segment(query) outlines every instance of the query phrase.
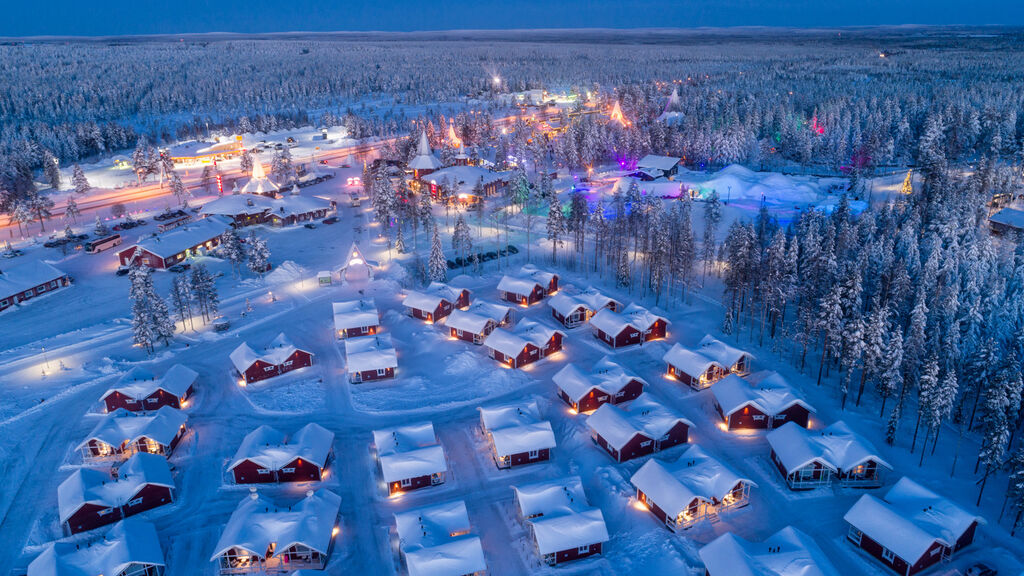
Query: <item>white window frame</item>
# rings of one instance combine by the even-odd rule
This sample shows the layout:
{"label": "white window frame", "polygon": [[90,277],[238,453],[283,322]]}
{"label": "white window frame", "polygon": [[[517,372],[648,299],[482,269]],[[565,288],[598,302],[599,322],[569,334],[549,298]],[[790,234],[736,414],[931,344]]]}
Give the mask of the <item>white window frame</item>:
{"label": "white window frame", "polygon": [[578,546],[577,553],[580,554],[588,554],[590,551],[590,545],[588,544],[584,544],[586,545],[582,545]]}
{"label": "white window frame", "polygon": [[380,368],[376,370],[377,377],[378,376],[384,376],[388,373],[386,368]]}
{"label": "white window frame", "polygon": [[273,366],[268,366],[264,367],[264,369],[265,372],[269,372],[275,369],[275,367]]}
{"label": "white window frame", "polygon": [[264,475],[268,475],[272,472],[268,469],[264,468],[259,468],[257,471],[258,474]]}
{"label": "white window frame", "polygon": [[854,542],[859,546],[861,545],[862,541],[863,533],[859,529],[852,525],[850,525],[847,536],[850,540]]}
{"label": "white window frame", "polygon": [[288,468],[283,468],[279,471],[286,474],[290,474],[295,473],[296,469],[295,467],[286,467]]}
{"label": "white window frame", "polygon": [[652,444],[652,440],[647,440],[640,443],[641,448],[642,447],[647,447],[651,445]]}
{"label": "white window frame", "polygon": [[407,488],[412,486],[412,478],[405,478],[400,480],[400,486],[404,488]]}
{"label": "white window frame", "polygon": [[128,501],[127,505],[130,506],[135,506],[142,503],[144,499],[143,497],[139,497]]}
{"label": "white window frame", "polygon": [[764,421],[766,417],[764,416],[766,415],[753,415],[753,421]]}
{"label": "white window frame", "polygon": [[535,449],[534,450],[530,450],[528,453],[528,458],[531,459],[535,459],[539,457],[539,450]]}
{"label": "white window frame", "polygon": [[114,509],[112,508],[108,508],[101,510],[97,511],[97,515],[100,516],[104,516],[108,515],[112,513]]}
{"label": "white window frame", "polygon": [[148,403],[155,403],[159,401],[159,399],[157,398],[147,398],[146,401]]}
{"label": "white window frame", "polygon": [[883,547],[882,550],[882,558],[889,563],[893,563],[896,557],[895,553],[891,550],[887,548]]}

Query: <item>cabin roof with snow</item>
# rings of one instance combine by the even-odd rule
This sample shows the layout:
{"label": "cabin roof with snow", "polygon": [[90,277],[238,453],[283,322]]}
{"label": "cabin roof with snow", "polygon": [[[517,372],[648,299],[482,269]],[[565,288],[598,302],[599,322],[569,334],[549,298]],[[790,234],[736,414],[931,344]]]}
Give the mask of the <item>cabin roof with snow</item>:
{"label": "cabin roof with snow", "polygon": [[486,564],[479,538],[469,534],[471,526],[464,501],[459,500],[442,504],[395,513],[396,529],[400,547],[406,558],[406,563],[410,576],[427,576],[472,574],[486,570]]}
{"label": "cabin roof with snow", "polygon": [[534,279],[515,276],[504,275],[497,285],[498,290],[518,295],[528,295],[538,288],[544,289],[545,287],[541,283]]}
{"label": "cabin roof with snow", "polygon": [[324,554],[328,553],[341,504],[341,497],[325,488],[307,495],[297,503],[285,506],[271,500],[258,492],[253,492],[241,501],[229,519],[210,559],[213,562],[232,548],[244,550],[262,557],[273,542],[276,551],[283,551],[296,544],[301,545]]}
{"label": "cabin roof with snow", "polygon": [[[510,178],[510,172],[496,172],[477,166],[468,166],[458,165],[439,169],[420,179],[433,184],[440,185],[447,178],[450,184],[458,183],[460,194],[471,194],[474,186],[482,179],[484,185],[496,182],[507,182]],[[410,164],[410,168],[417,168]]]}
{"label": "cabin roof with snow", "polygon": [[425,131],[421,131],[417,149],[417,154],[407,165],[408,168],[415,170],[436,170],[443,167],[443,163],[434,155],[431,148]]}
{"label": "cabin roof with snow", "polygon": [[840,576],[838,572],[812,537],[788,525],[761,542],[752,542],[728,532],[699,549],[699,555],[709,573],[713,576],[786,576],[798,574],[802,576]]}
{"label": "cabin roof with snow", "polygon": [[870,460],[877,461],[878,465],[892,470],[891,465],[886,462],[872,444],[855,432],[844,421],[839,421],[819,431],[806,430],[794,422],[788,422],[779,428],[768,433],[766,439],[787,473],[795,471],[815,461],[834,471],[842,470],[847,471]]}
{"label": "cabin roof with snow", "polygon": [[547,301],[547,305],[563,316],[567,316],[577,309],[591,310],[587,304],[573,295],[568,294],[564,290],[550,297]]}
{"label": "cabin roof with snow", "polygon": [[649,154],[640,159],[637,163],[638,169],[655,169],[665,173],[673,168],[681,161],[681,158],[655,155]]}
{"label": "cabin roof with snow", "polygon": [[443,449],[438,440],[431,422],[424,422],[397,427],[372,431],[385,482],[389,482],[429,475],[447,470],[447,463]]}
{"label": "cabin roof with snow", "polygon": [[982,525],[985,521],[981,516],[975,515],[908,478],[903,476],[881,500],[871,495],[863,495],[844,516],[844,520],[907,562],[912,564],[922,557],[936,541],[953,548],[959,538],[976,522]]}
{"label": "cabin roof with snow", "polygon": [[561,334],[564,339],[565,332],[534,321],[522,319],[510,330],[499,328],[494,330],[484,341],[484,345],[507,356],[513,357],[518,355],[529,343],[537,347],[543,349],[556,334]]}
{"label": "cabin roof with snow", "polygon": [[278,430],[266,425],[260,426],[245,436],[228,468],[232,469],[247,460],[272,470],[280,468],[300,458],[323,468],[331,451],[335,437],[334,433],[315,423],[308,423],[297,431],[288,439]]}
{"label": "cabin roof with snow", "polygon": [[684,423],[690,428],[694,427],[693,423],[683,417],[679,413],[663,404],[650,393],[645,392],[629,403],[620,405],[603,404],[587,418],[586,424],[611,446],[619,450],[638,433],[652,439],[661,438],[680,422]]}
{"label": "cabin roof with snow", "polygon": [[274,365],[279,365],[297,351],[301,350],[293,344],[291,340],[282,331],[261,353],[252,349],[247,343],[243,342],[230,354],[230,358],[237,371],[243,373],[257,361],[262,361]]}
{"label": "cabin roof with snow", "polygon": [[336,331],[379,325],[380,321],[379,313],[373,297],[349,301],[332,303],[334,323]]}
{"label": "cabin roof with snow", "polygon": [[445,326],[451,329],[460,330],[474,334],[482,334],[488,323],[492,322],[496,323],[498,322],[487,316],[465,310],[455,309],[444,320]]}
{"label": "cabin roof with snow", "polygon": [[752,406],[767,415],[778,414],[795,405],[799,405],[814,413],[814,408],[796,393],[780,374],[770,371],[762,371],[745,379],[735,374],[730,374],[711,385],[711,389],[715,399],[726,417],[747,406]]}
{"label": "cabin roof with snow", "polygon": [[78,468],[58,486],[58,505],[60,522],[65,522],[84,505],[91,504],[107,508],[116,508],[124,505],[137,494],[140,489],[147,484],[167,487],[174,490],[174,483],[169,464],[163,456],[140,451],[126,461],[118,470],[116,479],[109,472],[87,467]]}
{"label": "cabin roof with snow", "polygon": [[241,189],[241,193],[250,194],[269,195],[273,196],[280,192],[280,187],[268,178],[261,162],[254,159],[253,164],[251,177]]}
{"label": "cabin roof with snow", "polygon": [[591,326],[607,334],[616,335],[631,326],[641,332],[648,331],[659,319],[667,324],[668,320],[661,316],[654,314],[648,310],[635,304],[630,304],[621,312],[615,312],[606,308],[599,310],[590,320]]}
{"label": "cabin roof with snow", "polygon": [[522,517],[528,519],[535,516],[572,514],[590,508],[579,475],[562,478],[538,482],[520,486],[512,486],[516,496],[516,502]]}
{"label": "cabin roof with snow", "polygon": [[490,433],[496,453],[503,456],[556,447],[556,442],[550,422],[542,420],[536,401],[532,400],[524,403],[515,403],[491,407],[479,407],[481,422],[486,431]]}
{"label": "cabin roof with snow", "polygon": [[670,365],[692,376],[698,376],[704,373],[713,366],[717,366],[720,368],[727,368],[717,361],[705,355],[701,352],[694,351],[684,347],[677,342],[663,355],[663,360]]}
{"label": "cabin roof with snow", "polygon": [[462,294],[463,290],[438,282],[433,282],[423,291],[408,290],[403,301],[403,306],[410,308],[432,312],[439,306],[442,300],[447,301],[454,305]]}
{"label": "cabin roof with snow", "polygon": [[609,537],[606,525],[601,510],[594,507],[570,514],[560,515],[544,516],[531,520],[534,535],[539,553],[544,555],[566,550],[575,550],[581,546],[607,542]]}
{"label": "cabin roof with snow", "polygon": [[85,441],[79,444],[78,449],[84,448],[93,438],[115,447],[119,446],[124,442],[134,442],[142,438],[149,438],[165,446],[170,444],[188,420],[185,413],[169,406],[163,406],[154,413],[142,415],[132,415],[123,409],[119,409],[104,416],[92,431]]}
{"label": "cabin roof with snow", "polygon": [[132,565],[164,566],[165,562],[155,527],[150,523],[134,518],[129,518],[115,524],[103,537],[83,546],[81,542],[55,542],[47,544],[40,555],[33,560],[28,568],[28,576],[94,576],[98,574],[120,574]]}
{"label": "cabin roof with snow", "polygon": [[227,221],[217,216],[210,216],[202,219],[154,236],[140,239],[136,244],[117,253],[119,254],[137,247],[165,259],[207,242],[222,235],[231,226]]}
{"label": "cabin roof with snow", "polygon": [[606,355],[593,365],[590,372],[586,373],[574,364],[567,365],[553,376],[553,382],[573,400],[579,402],[593,387],[610,395],[614,395],[623,389],[629,382],[636,380],[646,386],[648,382],[625,369]]}
{"label": "cabin roof with snow", "polygon": [[241,215],[252,216],[264,214],[282,217],[295,216],[330,210],[331,204],[329,200],[313,196],[307,196],[291,195],[276,199],[256,194],[238,194],[219,197],[205,204],[200,211],[201,214],[235,217]]}
{"label": "cabin roof with snow", "polygon": [[989,217],[990,222],[1019,230],[1024,230],[1024,210],[1018,208],[1006,207]]}
{"label": "cabin roof with snow", "polygon": [[397,368],[397,355],[389,334],[379,334],[347,339],[345,342],[346,360],[347,369],[350,373],[363,372],[382,369]]}
{"label": "cabin roof with snow", "polygon": [[630,479],[632,484],[647,495],[663,510],[674,518],[684,511],[695,498],[709,502],[715,500],[720,501],[727,495],[741,482],[756,486],[752,480],[742,477],[730,467],[708,454],[699,445],[693,445],[674,462],[670,462],[653,459],[647,461]]}
{"label": "cabin roof with snow", "polygon": [[518,274],[520,277],[533,279],[539,283],[546,289],[553,279],[558,278],[557,274],[537,268],[534,264],[525,264],[520,269]]}
{"label": "cabin roof with snow", "polygon": [[3,266],[0,270],[0,299],[5,298],[28,291],[36,287],[64,277],[65,273],[53,266],[41,260],[29,260],[10,266]]}
{"label": "cabin roof with snow", "polygon": [[174,364],[158,381],[150,371],[137,367],[132,369],[120,379],[116,385],[108,390],[101,398],[101,401],[114,393],[120,393],[130,398],[141,399],[151,395],[159,390],[163,390],[179,398],[185,395],[189,388],[193,386],[198,379],[199,373],[181,364]]}
{"label": "cabin roof with snow", "polygon": [[730,367],[734,365],[745,356],[749,358],[754,359],[753,355],[743,350],[728,345],[710,335],[707,335],[700,341],[698,350],[703,355],[713,359],[725,367]]}

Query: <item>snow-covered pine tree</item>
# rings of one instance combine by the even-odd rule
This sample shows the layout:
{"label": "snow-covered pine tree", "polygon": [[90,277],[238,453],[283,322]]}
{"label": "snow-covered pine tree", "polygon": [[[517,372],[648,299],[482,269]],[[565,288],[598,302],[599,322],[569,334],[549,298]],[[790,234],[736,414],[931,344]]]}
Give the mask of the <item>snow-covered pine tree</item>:
{"label": "snow-covered pine tree", "polygon": [[1017,448],[1009,462],[1010,472],[1008,476],[1008,486],[1005,499],[1011,506],[1014,516],[1011,528],[1011,536],[1014,536],[1017,529],[1022,526],[1024,517],[1024,445]]}
{"label": "snow-covered pine tree", "polygon": [[184,332],[186,328],[186,322],[189,322],[193,330],[191,303],[194,296],[188,281],[184,275],[176,275],[172,282],[171,293],[171,301],[182,325],[182,331]]}
{"label": "snow-covered pine tree", "polygon": [[979,492],[976,505],[980,505],[981,499],[989,477],[1002,466],[1010,435],[1006,414],[1008,399],[1006,393],[1006,383],[997,378],[988,384],[985,390],[983,401],[983,409],[985,416],[982,446],[979,452],[978,462],[983,475],[979,483]]}
{"label": "snow-covered pine tree", "polygon": [[192,292],[199,306],[203,316],[204,322],[216,316],[219,309],[219,297],[216,286],[215,279],[208,269],[205,264],[199,263],[193,266],[190,278],[190,284]]}
{"label": "snow-covered pine tree", "polygon": [[443,282],[447,281],[447,263],[444,254],[436,222],[431,225],[432,231],[432,236],[431,247],[428,264],[428,277],[431,282]]}
{"label": "snow-covered pine tree", "polygon": [[44,174],[47,181],[54,190],[59,190],[62,180],[59,168],[59,163],[56,157],[48,150],[43,150],[43,164]]}
{"label": "snow-covered pine tree", "polygon": [[187,188],[182,181],[179,174],[176,170],[171,170],[169,178],[170,180],[170,187],[173,194],[180,205],[183,205],[187,202],[189,195]]}
{"label": "snow-covered pine tree", "polygon": [[705,202],[703,215],[704,223],[704,229],[702,251],[703,266],[702,277],[702,282],[707,273],[709,265],[714,258],[716,249],[715,236],[722,218],[720,201],[717,192],[713,190]]}
{"label": "snow-covered pine tree", "polygon": [[65,208],[64,217],[65,220],[70,219],[77,224],[77,218],[80,214],[80,212],[77,203],[72,196],[68,196]]}
{"label": "snow-covered pine tree", "polygon": [[159,297],[154,290],[151,294],[149,299],[151,319],[152,317],[153,335],[157,341],[161,341],[168,347],[170,342],[176,329],[166,302],[163,298]]}
{"label": "snow-covered pine tree", "polygon": [[248,149],[242,151],[240,158],[240,168],[241,172],[248,176],[251,175],[253,168],[253,159],[252,155]]}
{"label": "snow-covered pine tree", "polygon": [[469,256],[472,251],[472,237],[471,232],[461,212],[457,217],[452,236],[452,249],[462,258],[463,262],[462,266],[464,271],[467,264],[468,264]]}
{"label": "snow-covered pine tree", "polygon": [[897,327],[889,324],[887,330],[889,335],[885,343],[884,356],[876,366],[877,371],[875,377],[875,388],[882,401],[879,414],[880,418],[884,413],[887,400],[899,391],[903,382],[902,369],[903,358],[902,339]]}
{"label": "snow-covered pine tree", "polygon": [[395,244],[396,250],[399,254],[404,254],[407,250],[405,243],[403,229],[404,228],[401,224],[397,227]]}
{"label": "snow-covered pine tree", "polygon": [[90,184],[83,170],[80,165],[76,163],[73,167],[72,172],[72,182],[75,193],[83,195],[88,193],[91,188]]}
{"label": "snow-covered pine tree", "polygon": [[101,219],[98,214],[95,219],[94,230],[94,234],[98,237],[104,237],[109,235],[109,229],[106,225]]}
{"label": "snow-covered pine tree", "polygon": [[128,274],[129,282],[129,297],[131,304],[131,324],[134,344],[146,349],[148,353],[152,353],[154,342],[156,338],[151,314],[149,301],[152,290],[151,269],[133,264]]}
{"label": "snow-covered pine tree", "polygon": [[248,264],[250,271],[262,278],[264,273],[268,270],[270,263],[270,251],[265,239],[250,234],[247,243],[248,246],[247,255]]}
{"label": "snow-covered pine tree", "polygon": [[[558,245],[562,243],[562,236],[565,231],[566,222],[562,208],[556,197],[552,194],[550,199],[546,225],[547,238],[552,247],[552,263],[556,263]],[[545,175],[542,180],[549,180]]]}
{"label": "snow-covered pine tree", "polygon": [[221,236],[219,251],[223,258],[231,264],[233,275],[237,276],[241,276],[241,267],[246,258],[246,252],[234,228],[228,228]]}

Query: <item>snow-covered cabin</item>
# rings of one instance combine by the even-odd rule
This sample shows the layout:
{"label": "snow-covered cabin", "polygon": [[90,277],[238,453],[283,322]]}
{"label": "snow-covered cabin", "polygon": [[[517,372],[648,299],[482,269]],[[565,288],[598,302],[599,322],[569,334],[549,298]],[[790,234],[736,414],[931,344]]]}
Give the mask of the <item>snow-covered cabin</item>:
{"label": "snow-covered cabin", "polygon": [[996,234],[1002,234],[1008,232],[1024,232],[1024,209],[1011,207],[1007,207],[993,214],[989,218],[989,222],[992,232]]}
{"label": "snow-covered cabin", "polygon": [[465,309],[455,309],[445,319],[445,325],[451,337],[481,345],[490,333],[499,326],[511,324],[513,316],[512,309],[508,306],[476,300]]}
{"label": "snow-covered cabin", "polygon": [[470,533],[472,529],[464,501],[460,500],[394,513],[399,551],[404,559],[409,576],[482,576],[487,570],[480,539]]}
{"label": "snow-covered cabin", "polygon": [[417,147],[417,153],[412,160],[408,161],[407,168],[413,171],[414,179],[419,180],[424,176],[442,168],[443,164],[439,158],[434,154],[431,148],[425,131],[421,131]]}
{"label": "snow-covered cabin", "polygon": [[295,503],[284,505],[257,493],[254,486],[250,495],[241,501],[226,524],[209,560],[216,563],[221,575],[250,573],[263,574],[286,573],[301,569],[323,570],[331,555],[339,529],[341,497],[326,489],[307,491],[303,499]]}
{"label": "snow-covered cabin", "polygon": [[373,431],[374,444],[382,472],[383,479],[390,495],[444,483],[448,468],[445,452],[438,440],[431,422],[423,422],[398,427]]}
{"label": "snow-covered cabin", "polygon": [[191,257],[204,255],[216,248],[221,242],[221,235],[231,227],[228,221],[217,216],[210,216],[193,223],[159,234],[141,239],[135,244],[118,252],[117,256],[120,264],[125,266],[135,263],[155,269],[166,269]]}
{"label": "snow-covered cabin", "polygon": [[758,486],[751,480],[741,476],[728,466],[710,455],[699,446],[693,445],[676,461],[670,462],[653,459],[647,461],[630,479],[637,492],[637,499],[642,504],[671,531],[687,529],[703,521],[717,522],[722,513],[748,505],[751,488]]}
{"label": "snow-covered cabin", "polygon": [[791,421],[806,428],[814,408],[800,396],[776,371],[762,371],[751,375],[746,379],[734,374],[730,374],[710,386],[717,410],[729,430],[753,430],[762,429],[771,430]]}
{"label": "snow-covered cabin", "polygon": [[253,194],[224,195],[203,205],[200,213],[207,216],[220,216],[230,219],[236,227],[268,223],[277,226],[289,225],[324,218],[336,208],[332,201],[312,196],[302,196],[290,195],[275,199]]}
{"label": "snow-covered cabin", "polygon": [[337,338],[344,338],[376,334],[380,328],[380,316],[373,297],[363,299],[332,303],[335,332]]}
{"label": "snow-covered cabin", "polygon": [[548,304],[552,311],[552,316],[565,327],[573,328],[587,322],[599,311],[605,309],[615,311],[621,309],[621,303],[614,299],[601,293],[592,287],[588,287],[583,293],[570,294],[565,291],[561,291],[555,294],[548,300]]}
{"label": "snow-covered cabin", "polygon": [[155,412],[137,415],[120,409],[104,416],[85,440],[76,447],[86,462],[105,460],[123,460],[138,452],[146,452],[169,457],[180,440],[186,432],[187,417],[185,412],[166,406]]}
{"label": "snow-covered cabin", "polygon": [[459,185],[459,193],[455,200],[465,204],[478,201],[473,191],[478,183],[482,183],[485,196],[494,196],[506,189],[510,181],[510,172],[496,172],[478,166],[458,165],[440,169],[430,173],[429,177],[419,178],[433,199],[437,199],[440,193],[439,187],[447,180],[449,186]]}
{"label": "snow-covered cabin", "polygon": [[110,524],[139,513],[174,501],[175,487],[170,467],[166,459],[159,455],[147,453],[136,453],[114,472],[85,467],[78,468],[58,486],[58,502],[59,518],[65,535],[72,535]]}
{"label": "snow-covered cabin", "polygon": [[355,338],[345,339],[346,365],[350,382],[357,383],[394,378],[398,365],[396,352],[389,334],[378,334]]}
{"label": "snow-covered cabin", "polygon": [[615,362],[609,356],[605,356],[592,366],[589,373],[572,364],[565,367],[553,376],[553,381],[557,388],[559,397],[578,413],[590,413],[606,403],[618,404],[630,401],[638,397],[647,385],[646,381]]}
{"label": "snow-covered cabin", "polygon": [[812,537],[788,525],[760,542],[752,542],[727,532],[699,549],[699,556],[704,563],[706,576],[802,576],[840,576],[840,574]]}
{"label": "snow-covered cabin", "polygon": [[513,487],[521,519],[530,527],[539,556],[547,564],[552,565],[600,554],[609,537],[601,510],[589,505],[579,477],[574,476],[560,479]]}
{"label": "snow-covered cabin", "polygon": [[618,462],[622,462],[664,450],[688,441],[689,430],[694,424],[674,410],[666,406],[650,393],[643,393],[630,403],[622,405],[603,404],[592,414],[588,417],[586,422],[591,431],[593,441]]}
{"label": "snow-covered cabin", "polygon": [[278,197],[281,193],[280,187],[266,176],[265,170],[261,162],[254,160],[250,178],[240,190],[240,194],[249,194],[269,197],[273,198]]}
{"label": "snow-covered cabin", "polygon": [[542,420],[537,402],[529,401],[490,407],[479,407],[481,428],[485,436],[489,438],[492,448],[492,455],[498,469],[504,469],[550,459],[550,451],[557,446],[550,421]]}
{"label": "snow-covered cabin", "polygon": [[234,481],[239,484],[319,481],[323,479],[327,465],[333,458],[334,433],[315,423],[308,423],[288,438],[278,430],[264,424],[245,436],[228,467]]}
{"label": "snow-covered cabin", "polygon": [[241,135],[218,137],[212,142],[196,140],[180,143],[162,151],[162,155],[171,159],[172,163],[189,165],[198,164],[210,164],[220,160],[229,159],[242,154],[244,147]]}
{"label": "snow-covered cabin", "polygon": [[33,298],[59,289],[70,285],[71,281],[68,275],[55,267],[40,260],[30,260],[23,263],[0,268],[0,311]]}
{"label": "snow-covered cabin", "polygon": [[743,350],[728,345],[710,335],[706,335],[698,344],[698,351],[705,356],[713,359],[727,370],[728,373],[744,375],[749,373],[751,362],[754,358],[752,354]]}
{"label": "snow-covered cabin", "polygon": [[858,434],[842,421],[838,421],[822,430],[808,431],[792,421],[767,434],[772,460],[792,490],[810,489],[829,484],[834,476],[842,485],[866,488],[881,487],[883,480],[883,469],[893,469],[880,455],[875,446]]}
{"label": "snow-covered cabin", "polygon": [[244,383],[252,383],[290,372],[313,364],[313,353],[296,347],[284,333],[279,333],[262,352],[257,352],[244,342],[235,349],[230,355],[230,359],[237,373]]}
{"label": "snow-covered cabin", "polygon": [[526,319],[522,319],[510,330],[499,328],[494,329],[487,337],[484,342],[484,346],[488,349],[490,356],[497,361],[512,368],[520,368],[546,357],[562,349],[562,342],[565,335],[563,331]]}
{"label": "snow-covered cabin", "polygon": [[440,282],[433,282],[423,291],[408,291],[403,301],[403,305],[409,315],[415,318],[431,322],[435,322],[448,316],[453,310],[467,307],[470,302],[470,291],[466,289],[459,289]]}
{"label": "snow-covered cabin", "polygon": [[534,266],[527,264],[522,267],[516,275],[504,275],[498,285],[499,294],[503,300],[519,304],[523,306],[528,306],[541,301],[547,296],[557,293],[559,278],[557,274],[540,270]]}
{"label": "snow-covered cabin", "polygon": [[594,337],[613,348],[633,345],[666,337],[668,320],[636,304],[630,304],[620,312],[616,312],[610,309],[603,309],[597,312],[590,320]]}
{"label": "snow-covered cabin", "polygon": [[372,280],[378,263],[367,259],[354,241],[348,251],[342,265],[337,270],[341,278],[347,282]]}
{"label": "snow-covered cabin", "polygon": [[151,371],[138,367],[132,369],[100,398],[109,413],[122,408],[129,411],[153,411],[165,406],[179,409],[187,406],[187,401],[194,392],[194,388],[199,376],[197,372],[181,364],[175,364],[158,380]]}
{"label": "snow-covered cabin", "polygon": [[66,541],[49,543],[43,549],[42,553],[28,565],[27,576],[92,576],[96,575],[119,576],[164,576],[166,565],[155,527],[151,523],[132,518],[117,523],[101,537],[93,541],[79,542]]}
{"label": "snow-covered cabin", "polygon": [[706,388],[723,377],[728,373],[727,369],[715,360],[699,352],[683,347],[680,343],[676,343],[662,356],[667,365],[667,375],[697,390],[701,390]]}
{"label": "snow-covered cabin", "polygon": [[849,526],[846,539],[898,574],[908,576],[918,573],[941,561],[947,561],[955,554],[973,543],[977,526],[986,522],[981,516],[974,514],[904,476],[881,499],[871,495],[863,495],[843,517]]}
{"label": "snow-covered cabin", "polygon": [[655,155],[649,154],[640,159],[637,163],[637,169],[647,173],[655,177],[664,177],[669,178],[677,174],[681,158]]}

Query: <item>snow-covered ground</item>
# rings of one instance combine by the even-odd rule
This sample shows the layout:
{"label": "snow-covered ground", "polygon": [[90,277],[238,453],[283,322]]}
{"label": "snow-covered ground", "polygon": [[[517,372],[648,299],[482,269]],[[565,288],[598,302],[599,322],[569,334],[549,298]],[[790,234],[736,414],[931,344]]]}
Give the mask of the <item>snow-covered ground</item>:
{"label": "snow-covered ground", "polygon": [[[0,534],[9,552],[0,555],[0,575],[27,564],[44,543],[61,537],[56,511],[56,487],[79,462],[73,449],[97,422],[100,394],[130,368],[143,365],[158,375],[177,362],[201,373],[196,399],[187,409],[191,431],[172,458],[178,490],[178,502],[141,514],[157,526],[170,574],[215,574],[209,556],[226,520],[248,490],[227,483],[225,467],[244,436],[262,423],[287,431],[313,421],[335,432],[336,459],[322,485],[342,496],[342,528],[325,574],[405,574],[390,534],[394,512],[465,499],[474,533],[480,537],[490,574],[704,574],[696,550],[727,530],[756,542],[790,524],[813,536],[842,574],[882,575],[888,573],[847,544],[842,516],[864,491],[837,488],[800,493],[789,492],[771,463],[763,434],[731,434],[718,429],[710,391],[694,392],[663,376],[662,355],[674,341],[692,347],[708,332],[724,338],[718,331],[723,313],[714,279],[688,301],[658,311],[671,320],[668,339],[613,352],[592,337],[587,326],[568,331],[564,350],[522,370],[508,370],[487,357],[484,348],[449,338],[442,328],[403,315],[401,301],[412,256],[390,254],[377,236],[367,204],[355,209],[339,200],[338,224],[262,230],[278,269],[265,278],[234,279],[226,261],[204,258],[217,280],[229,331],[217,333],[200,322],[149,357],[130,345],[126,277],[116,277],[113,253],[60,255],[58,250],[32,246],[22,258],[44,258],[74,276],[75,285],[0,315],[0,438]],[[629,478],[647,458],[617,464],[590,440],[583,416],[572,414],[556,395],[551,375],[571,361],[587,368],[607,354],[647,380],[654,392],[695,424],[689,442],[699,444],[756,483],[750,506],[724,515],[721,522],[673,535],[637,506]],[[975,477],[965,473],[978,449],[976,437],[964,438],[959,475],[949,478],[955,433],[942,433],[937,451],[919,468],[917,455],[884,443],[884,426],[873,401],[839,412],[835,386],[816,382],[744,334],[736,344],[756,354],[755,369],[777,369],[820,410],[813,420],[815,429],[842,419],[874,443],[895,469],[888,483],[906,474],[973,511]],[[511,486],[579,474],[590,503],[603,511],[611,539],[601,556],[554,569],[541,566],[526,527],[516,517]],[[382,491],[379,468],[371,452],[371,430],[430,419],[451,463],[447,483],[390,498]],[[347,382],[342,344],[333,337],[331,302],[373,296],[399,355],[397,380],[354,385]],[[783,221],[789,210],[834,202],[822,182],[729,168],[714,174],[683,173],[674,184],[716,189],[729,203],[726,218],[751,217],[764,200]],[[543,417],[551,421],[558,444],[549,462],[498,471],[479,428],[477,406],[536,398]],[[314,366],[243,388],[232,375],[228,354],[243,341],[259,346],[283,331],[316,357]],[[1004,575],[1021,572],[1024,547],[997,523],[1002,491],[990,489],[980,510],[989,520],[972,548],[932,574],[951,574],[980,558],[997,564]],[[373,282],[318,287],[317,271],[338,269],[352,241],[381,266]],[[477,298],[495,301],[505,260],[488,262],[482,276],[454,278]],[[559,270],[562,285],[595,286],[626,304],[639,298],[593,275]],[[346,175],[359,173],[355,167],[302,193],[344,199]],[[260,486],[272,498],[298,500],[310,484]],[[554,324],[544,303],[515,310],[518,317]],[[172,273],[155,273],[158,293],[167,294]],[[126,244],[152,229],[152,223],[126,233]],[[547,252],[537,243],[532,260],[544,268]],[[654,457],[674,459],[687,450],[680,445]],[[508,263],[514,270],[527,261],[524,249]],[[524,247],[522,230],[513,233],[512,243]]]}

